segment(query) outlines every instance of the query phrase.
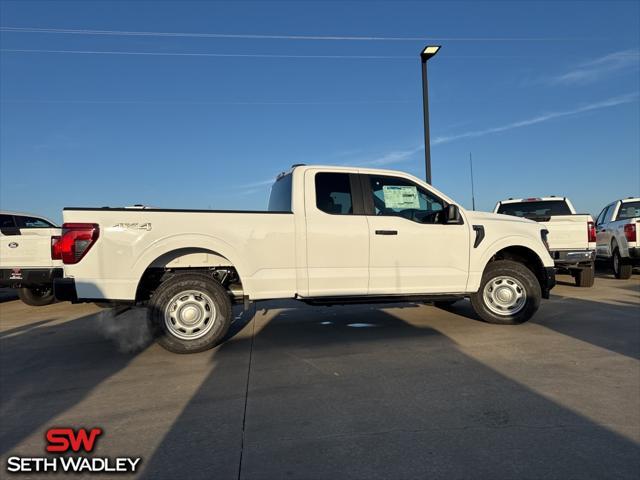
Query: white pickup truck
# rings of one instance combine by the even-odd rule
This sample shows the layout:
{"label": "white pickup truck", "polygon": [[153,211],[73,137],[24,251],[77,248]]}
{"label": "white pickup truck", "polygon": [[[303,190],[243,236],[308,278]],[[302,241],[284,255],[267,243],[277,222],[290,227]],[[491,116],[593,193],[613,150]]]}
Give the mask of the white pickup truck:
{"label": "white pickup truck", "polygon": [[603,259],[610,260],[616,278],[627,279],[631,277],[633,267],[640,265],[640,243],[637,232],[640,228],[640,198],[631,197],[626,199],[616,201],[606,206],[598,216],[596,221],[597,237],[597,256]]}
{"label": "white pickup truck", "polygon": [[14,212],[0,211],[0,287],[17,288],[20,299],[25,303],[32,306],[41,306],[49,304],[55,301],[52,287],[54,278],[63,276],[62,260],[54,259],[55,255],[53,251],[55,243],[62,231],[51,221],[43,217],[34,215]]}
{"label": "white pickup truck", "polygon": [[495,213],[510,215],[533,220],[538,222],[548,230],[548,243],[550,252],[558,271],[570,273],[574,278],[576,285],[582,287],[590,287],[594,285],[595,267],[596,232],[593,218],[588,214],[577,214],[571,202],[565,197],[548,197],[504,200],[497,203],[494,210]]}
{"label": "white pickup truck", "polygon": [[451,302],[469,296],[476,313],[487,322],[512,325],[529,320],[555,283],[554,263],[545,246],[546,230],[535,222],[499,215],[467,211],[425,182],[401,172],[370,169],[295,165],[289,172],[279,175],[273,186],[267,211],[222,211],[110,208],[65,208],[61,251],[66,277],[55,281],[56,298],[76,302],[134,302],[149,306],[149,318],[159,335],[158,342],[172,352],[185,353],[206,350],[221,341],[230,325],[232,302],[288,298],[315,304],[373,303],[395,301]]}

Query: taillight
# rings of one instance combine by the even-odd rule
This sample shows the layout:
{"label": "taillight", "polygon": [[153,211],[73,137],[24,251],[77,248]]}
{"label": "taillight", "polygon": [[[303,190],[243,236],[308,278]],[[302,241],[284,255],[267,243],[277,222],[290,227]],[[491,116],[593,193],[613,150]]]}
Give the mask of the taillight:
{"label": "taillight", "polygon": [[81,223],[65,223],[62,227],[62,235],[59,241],[55,245],[55,249],[60,252],[60,256],[64,264],[74,264],[79,262],[86,254],[99,237],[99,227],[97,224]]}
{"label": "taillight", "polygon": [[588,223],[588,242],[596,242],[596,231],[594,222],[590,221]]}
{"label": "taillight", "polygon": [[51,259],[56,260],[60,260],[62,259],[61,252],[58,245],[59,242],[61,237],[59,236],[52,236],[51,239]]}
{"label": "taillight", "polygon": [[636,225],[632,223],[624,225],[624,234],[628,242],[635,242],[636,240]]}

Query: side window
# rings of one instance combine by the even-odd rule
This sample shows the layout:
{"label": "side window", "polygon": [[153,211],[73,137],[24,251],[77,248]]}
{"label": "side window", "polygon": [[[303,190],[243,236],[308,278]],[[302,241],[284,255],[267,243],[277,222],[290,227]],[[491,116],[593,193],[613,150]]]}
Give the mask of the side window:
{"label": "side window", "polygon": [[14,220],[12,215],[2,214],[0,216],[0,228],[11,228],[15,227],[15,225]]}
{"label": "side window", "polygon": [[19,216],[15,216],[16,223],[18,228],[55,228],[55,226],[45,220],[35,217]]}
{"label": "side window", "polygon": [[428,191],[403,178],[386,176],[369,176],[373,195],[374,211],[375,215],[400,216],[419,223],[431,224],[443,222],[441,213],[445,205],[443,201]]}
{"label": "side window", "polygon": [[315,174],[316,205],[318,209],[329,214],[342,215],[353,214],[353,205],[349,174],[345,173],[323,172]]}
{"label": "side window", "polygon": [[607,209],[607,207],[605,207],[600,213],[596,219],[596,225],[599,225],[603,223],[603,221],[604,215]]}
{"label": "side window", "polygon": [[605,212],[604,217],[602,223],[606,224],[607,223],[611,222],[613,214],[616,204],[612,204],[607,207],[607,211]]}

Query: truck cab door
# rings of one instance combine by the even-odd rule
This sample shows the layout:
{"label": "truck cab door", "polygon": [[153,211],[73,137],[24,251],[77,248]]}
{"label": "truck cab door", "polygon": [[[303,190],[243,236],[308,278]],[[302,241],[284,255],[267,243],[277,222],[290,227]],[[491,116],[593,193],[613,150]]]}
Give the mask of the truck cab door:
{"label": "truck cab door", "polygon": [[364,295],[368,293],[369,270],[369,231],[366,217],[361,214],[361,201],[357,175],[344,172],[332,172],[315,169],[305,171],[305,207],[308,291],[308,296],[329,296]]}
{"label": "truck cab door", "polygon": [[596,223],[596,254],[602,256],[611,256],[612,252],[610,251],[611,237],[611,232],[610,225],[616,204],[612,203],[604,208],[597,218]]}
{"label": "truck cab door", "polygon": [[362,175],[365,208],[372,214],[367,216],[370,230],[370,271],[369,294],[411,294],[460,293],[465,291],[468,278],[470,242],[469,226],[464,224],[443,224],[446,203],[430,191],[402,177],[374,175]]}

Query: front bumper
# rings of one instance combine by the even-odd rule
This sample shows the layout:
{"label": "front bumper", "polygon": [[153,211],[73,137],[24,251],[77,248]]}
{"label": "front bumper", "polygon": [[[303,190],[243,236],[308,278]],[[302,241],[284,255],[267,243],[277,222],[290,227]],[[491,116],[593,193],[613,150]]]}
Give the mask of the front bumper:
{"label": "front bumper", "polygon": [[551,251],[550,254],[554,260],[556,266],[566,267],[573,266],[586,266],[586,265],[594,262],[596,257],[596,250],[558,250],[556,251]]}
{"label": "front bumper", "polygon": [[51,286],[54,280],[63,276],[63,268],[10,268],[8,269],[0,269],[0,287],[9,287],[13,288],[24,287],[30,287]]}
{"label": "front bumper", "polygon": [[73,278],[55,278],[53,285],[53,290],[55,298],[60,301],[69,301],[73,303],[78,302],[77,291],[76,292],[75,279]]}
{"label": "front bumper", "polygon": [[543,279],[542,277],[541,282],[542,298],[548,299],[550,295],[550,290],[553,289],[556,284],[555,271],[555,267],[545,267],[543,271]]}

